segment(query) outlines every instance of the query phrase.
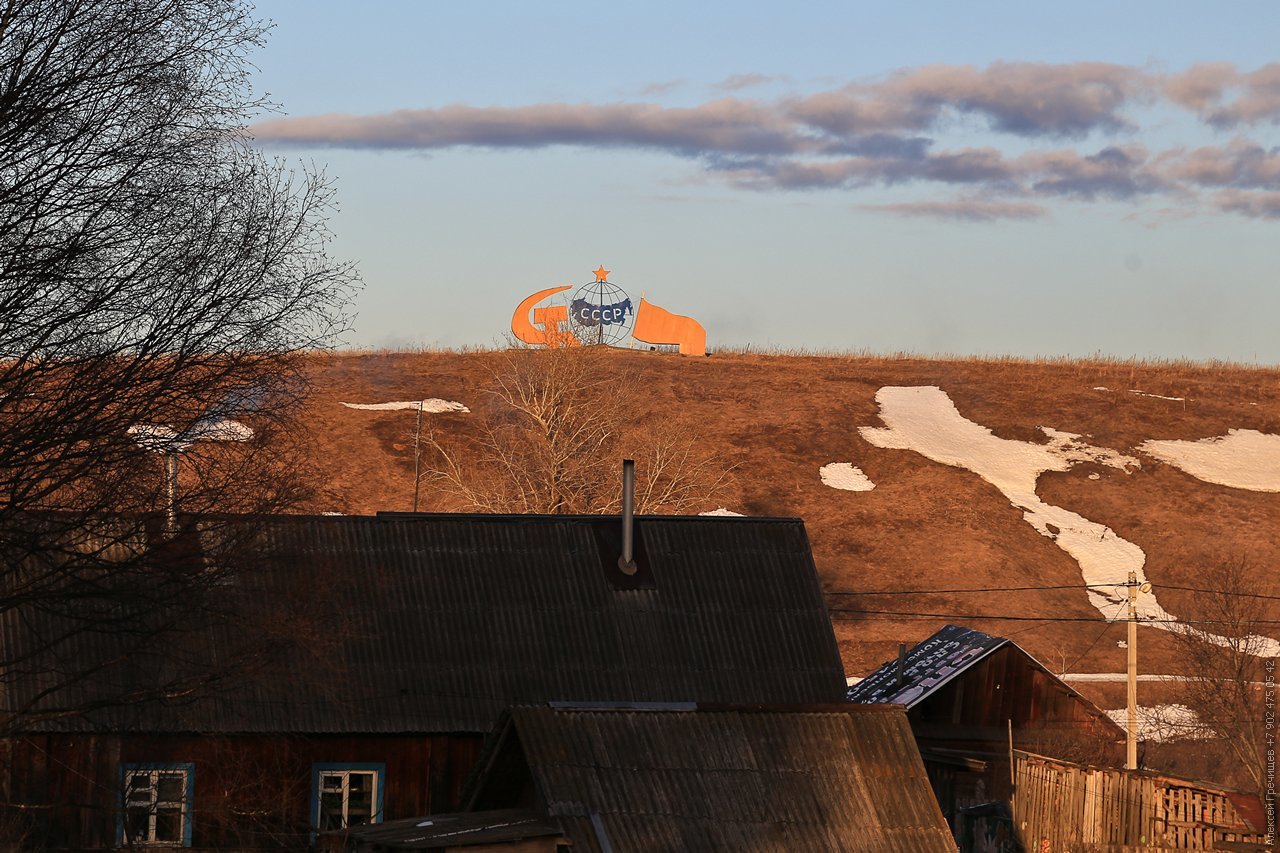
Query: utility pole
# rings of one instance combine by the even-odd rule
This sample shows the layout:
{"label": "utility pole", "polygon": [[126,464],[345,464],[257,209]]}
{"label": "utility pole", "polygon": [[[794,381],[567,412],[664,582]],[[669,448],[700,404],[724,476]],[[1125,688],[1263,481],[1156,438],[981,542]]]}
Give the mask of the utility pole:
{"label": "utility pole", "polygon": [[170,449],[164,456],[166,499],[166,519],[165,532],[171,536],[176,535],[178,531],[177,510],[178,476],[179,455],[176,450]]}
{"label": "utility pole", "polygon": [[1127,744],[1126,769],[1137,770],[1137,614],[1136,603],[1139,592],[1149,592],[1151,588],[1150,582],[1138,583],[1136,573],[1130,570],[1127,585],[1128,601],[1127,630]]}
{"label": "utility pole", "polygon": [[420,438],[423,408],[423,401],[419,400],[417,404],[417,411],[414,438],[414,493],[412,511],[418,513],[420,487]]}

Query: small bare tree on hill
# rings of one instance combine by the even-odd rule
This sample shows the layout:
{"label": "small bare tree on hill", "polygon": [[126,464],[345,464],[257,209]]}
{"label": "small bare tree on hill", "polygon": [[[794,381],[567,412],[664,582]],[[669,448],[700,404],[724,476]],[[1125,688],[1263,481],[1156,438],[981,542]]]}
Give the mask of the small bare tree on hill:
{"label": "small bare tree on hill", "polygon": [[469,441],[425,426],[422,439],[424,480],[463,508],[477,511],[563,514],[616,512],[621,507],[617,462],[624,457],[637,460],[636,510],[640,513],[685,513],[702,509],[719,498],[732,481],[732,467],[718,453],[698,447],[696,427],[673,412],[642,418],[642,390],[629,373],[619,371],[604,347],[513,348],[494,355],[490,368],[493,386],[489,391],[491,405],[478,413],[478,431]]}
{"label": "small bare tree on hill", "polygon": [[[1268,664],[1274,665],[1274,658],[1268,658],[1269,634],[1275,634],[1275,625],[1268,622],[1274,611],[1267,597],[1256,590],[1256,573],[1252,573],[1244,556],[1224,560],[1205,574],[1205,584],[1211,591],[1200,593],[1193,608],[1184,608],[1185,621],[1174,634],[1187,678],[1183,692],[1185,703],[1199,718],[1194,734],[1208,734],[1217,739],[1234,759],[1234,763],[1256,794],[1263,791],[1266,763],[1266,727],[1264,687]],[[1189,728],[1185,720],[1168,720],[1172,730]]]}

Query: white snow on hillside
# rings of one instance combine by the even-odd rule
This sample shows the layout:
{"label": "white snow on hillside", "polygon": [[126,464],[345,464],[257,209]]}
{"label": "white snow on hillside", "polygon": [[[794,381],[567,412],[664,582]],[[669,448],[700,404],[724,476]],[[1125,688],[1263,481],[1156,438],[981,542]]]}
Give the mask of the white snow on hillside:
{"label": "white snow on hillside", "polygon": [[[1041,427],[1049,440],[1045,445],[996,437],[989,429],[962,417],[947,394],[935,386],[908,387],[882,387],[875,396],[885,428],[861,427],[859,432],[866,441],[881,448],[912,450],[936,462],[972,471],[996,487],[1040,534],[1051,539],[1080,565],[1089,601],[1111,622],[1125,617],[1126,583],[1130,570],[1143,582],[1145,554],[1137,545],[1121,538],[1109,528],[1065,509],[1042,502],[1035,491],[1039,475],[1046,471],[1066,471],[1079,462],[1094,462],[1124,471],[1140,466],[1137,460],[1109,449],[1089,446],[1078,435]],[[1160,606],[1154,593],[1139,593],[1136,606],[1139,620],[1154,627],[1177,631],[1176,618]],[[1280,655],[1280,641],[1257,637],[1265,655]],[[1210,642],[1224,642],[1220,636],[1204,635]]]}
{"label": "white snow on hillside", "polygon": [[184,433],[180,434],[170,426],[161,424],[139,424],[129,427],[127,431],[139,445],[154,452],[170,453],[185,451],[194,441],[247,441],[253,438],[255,430],[241,422],[222,417],[206,417],[200,419]]}
{"label": "white snow on hillside", "polygon": [[714,510],[706,511],[699,513],[700,516],[740,517],[744,517],[742,513],[735,512],[723,507]]}
{"label": "white snow on hillside", "polygon": [[366,410],[417,410],[420,405],[422,411],[428,413],[461,412],[466,414],[470,410],[464,405],[458,402],[434,398],[417,401],[398,401],[368,404],[343,402],[340,404],[351,409]]}
{"label": "white snow on hillside", "polygon": [[1176,467],[1203,481],[1236,488],[1264,492],[1280,492],[1280,435],[1267,434],[1252,430],[1230,430],[1227,435],[1194,441],[1174,440],[1150,440],[1139,446],[1139,450]]}
{"label": "white snow on hillside", "polygon": [[858,492],[869,491],[875,488],[875,484],[858,468],[850,463],[830,463],[821,467],[819,472],[821,480],[825,485],[837,489]]}
{"label": "white snow on hillside", "polygon": [[[1133,389],[1129,389],[1128,393],[1151,398],[1173,401],[1184,402],[1186,398],[1180,397],[1167,396],[1156,394],[1152,394],[1141,390]],[[1095,386],[1092,390],[1104,392],[1111,392],[1112,389],[1102,386]]]}
{"label": "white snow on hillside", "polygon": [[[1187,706],[1179,704],[1168,704],[1152,706],[1137,706],[1137,736],[1140,741],[1164,742],[1182,739],[1204,739],[1213,736],[1203,725],[1195,712]],[[1123,728],[1127,726],[1127,708],[1104,711],[1112,720]]]}

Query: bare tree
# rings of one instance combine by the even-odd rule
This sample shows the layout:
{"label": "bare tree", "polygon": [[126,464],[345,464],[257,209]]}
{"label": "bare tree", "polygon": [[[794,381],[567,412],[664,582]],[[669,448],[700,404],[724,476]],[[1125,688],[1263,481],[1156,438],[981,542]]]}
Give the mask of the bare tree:
{"label": "bare tree", "polygon": [[[194,663],[210,660],[196,633],[202,614],[231,614],[235,548],[250,531],[208,535],[218,522],[210,511],[262,514],[291,506],[303,491],[290,426],[307,352],[329,345],[343,328],[355,273],[328,256],[326,220],[333,199],[324,177],[268,160],[250,146],[243,128],[263,104],[250,92],[246,57],[266,33],[243,0],[3,0],[0,4],[0,506],[0,708],[0,734],[52,716],[78,715],[112,703],[185,695],[216,675]],[[183,528],[202,518],[199,537],[157,521],[154,512],[169,503]],[[164,459],[182,458],[175,478],[165,477]],[[140,681],[118,675],[125,663],[148,676]]]}
{"label": "bare tree", "polygon": [[671,417],[644,418],[640,387],[626,371],[619,371],[608,349],[600,347],[514,348],[492,355],[490,406],[478,412],[478,431],[469,442],[426,426],[420,443],[427,457],[421,466],[423,478],[462,508],[486,512],[573,513],[617,512],[621,503],[616,462],[626,457],[637,460],[636,510],[641,513],[683,513],[703,508],[718,498],[731,482],[732,468],[717,454],[698,449],[694,425]]}
{"label": "bare tree", "polygon": [[1197,724],[1178,717],[1165,721],[1169,730],[1193,736],[1211,735],[1233,756],[1233,763],[1256,793],[1262,794],[1266,763],[1266,726],[1264,684],[1269,660],[1266,656],[1268,622],[1273,616],[1268,597],[1256,588],[1257,573],[1249,569],[1245,556],[1226,559],[1205,573],[1205,584],[1211,591],[1200,594],[1192,607],[1184,608],[1186,621],[1175,634],[1183,668],[1188,678],[1184,685],[1185,704],[1198,718]]}

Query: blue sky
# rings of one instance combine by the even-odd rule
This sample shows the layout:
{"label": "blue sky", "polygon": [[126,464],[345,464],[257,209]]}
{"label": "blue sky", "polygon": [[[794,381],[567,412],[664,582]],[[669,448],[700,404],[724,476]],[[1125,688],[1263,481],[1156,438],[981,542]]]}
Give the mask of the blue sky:
{"label": "blue sky", "polygon": [[517,301],[542,287],[588,282],[601,261],[621,287],[704,322],[712,344],[1032,355],[1094,353],[1280,362],[1276,230],[1280,225],[1280,69],[1275,40],[1280,11],[1268,4],[780,4],[418,3],[261,2],[258,12],[277,23],[267,47],[255,55],[257,87],[283,106],[254,132],[271,153],[322,165],[338,181],[334,252],[358,263],[366,283],[349,343],[360,346],[490,344],[503,335]]}

